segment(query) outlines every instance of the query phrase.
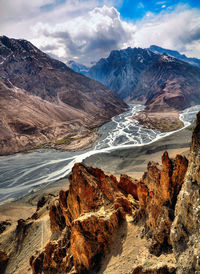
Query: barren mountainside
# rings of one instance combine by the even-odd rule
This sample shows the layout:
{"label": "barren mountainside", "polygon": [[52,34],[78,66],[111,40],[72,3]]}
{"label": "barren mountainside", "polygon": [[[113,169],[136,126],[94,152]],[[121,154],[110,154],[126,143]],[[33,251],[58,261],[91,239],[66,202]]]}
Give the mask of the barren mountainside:
{"label": "barren mountainside", "polygon": [[63,63],[52,58],[38,49],[29,42],[25,40],[8,39],[10,38],[3,36],[0,39],[0,114],[2,118],[0,126],[1,137],[0,138],[0,154],[12,153],[45,143],[55,141],[60,138],[70,139],[78,134],[81,136],[87,136],[91,134],[90,129],[98,126],[107,121],[113,116],[120,113],[126,109],[126,104],[113,92],[101,84],[73,71]]}
{"label": "barren mountainside", "polygon": [[116,50],[111,52],[108,58],[103,58],[98,61],[93,67],[91,67],[87,75],[92,78],[97,80],[109,87],[112,90],[118,93],[120,97],[126,99],[130,99],[137,84],[139,80],[141,73],[147,68],[155,61],[159,58],[159,54],[155,54],[148,50],[139,48],[130,48],[130,47],[124,50]]}
{"label": "barren mountainside", "polygon": [[128,101],[132,101],[132,100],[145,103],[150,111],[158,111],[163,108],[167,110],[175,109],[179,110],[192,105],[200,103],[200,69],[187,63],[165,54],[161,55],[158,52],[154,53],[149,49],[133,48],[126,48],[128,49],[117,51],[112,51],[109,57],[102,59],[89,69],[88,75],[92,78],[96,79],[110,88],[120,95],[120,97]]}

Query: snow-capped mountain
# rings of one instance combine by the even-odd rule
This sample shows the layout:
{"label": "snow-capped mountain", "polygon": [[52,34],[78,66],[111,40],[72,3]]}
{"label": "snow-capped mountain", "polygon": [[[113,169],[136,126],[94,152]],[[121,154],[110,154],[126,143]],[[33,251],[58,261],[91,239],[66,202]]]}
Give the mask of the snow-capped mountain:
{"label": "snow-capped mountain", "polygon": [[166,54],[180,60],[191,64],[192,65],[199,67],[200,67],[200,59],[187,57],[186,55],[182,54],[181,55],[178,51],[166,49],[155,45],[151,45],[149,48],[149,50],[155,53],[160,54]]}

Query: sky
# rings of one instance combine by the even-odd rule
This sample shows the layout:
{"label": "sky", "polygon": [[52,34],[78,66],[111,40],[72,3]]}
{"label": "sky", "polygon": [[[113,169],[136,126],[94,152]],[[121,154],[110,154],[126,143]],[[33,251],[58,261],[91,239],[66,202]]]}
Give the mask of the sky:
{"label": "sky", "polygon": [[62,0],[0,0],[0,35],[5,35],[11,38],[18,38],[28,40],[45,52],[52,56],[65,62],[69,60],[74,60],[87,66],[103,57],[107,57],[112,50],[123,49],[129,47],[139,47],[146,48],[152,45],[157,45],[166,48],[176,50],[190,57],[195,57],[200,58],[200,0],[183,0],[179,1],[173,0],[158,0],[156,1],[148,0]]}

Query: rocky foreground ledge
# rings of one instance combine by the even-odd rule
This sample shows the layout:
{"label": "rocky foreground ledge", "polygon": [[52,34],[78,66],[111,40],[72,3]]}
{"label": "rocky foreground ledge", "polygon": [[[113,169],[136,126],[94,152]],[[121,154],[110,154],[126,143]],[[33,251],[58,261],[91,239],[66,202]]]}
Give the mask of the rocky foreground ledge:
{"label": "rocky foreground ledge", "polygon": [[83,164],[75,164],[69,179],[70,183],[68,191],[60,191],[59,197],[43,197],[38,203],[37,209],[31,218],[24,220],[19,220],[17,226],[5,228],[1,236],[0,246],[1,264],[6,273],[31,273],[131,273],[135,274],[146,273],[154,274],[161,273],[199,273],[200,258],[199,235],[200,184],[199,180],[200,160],[199,154],[200,150],[200,114],[198,114],[197,125],[193,134],[189,162],[185,157],[178,155],[174,159],[170,159],[166,151],[162,156],[162,165],[153,162],[149,162],[147,170],[139,181],[122,174],[119,181],[113,175],[107,176],[101,169],[89,167]]}

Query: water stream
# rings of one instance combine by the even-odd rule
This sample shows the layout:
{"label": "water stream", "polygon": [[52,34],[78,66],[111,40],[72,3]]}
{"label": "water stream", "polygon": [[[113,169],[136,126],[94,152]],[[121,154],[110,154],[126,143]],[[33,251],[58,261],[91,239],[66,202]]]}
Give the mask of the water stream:
{"label": "water stream", "polygon": [[[70,173],[73,166],[76,162],[80,162],[92,155],[100,153],[109,153],[110,151],[144,145],[155,141],[173,133],[174,132],[162,133],[157,130],[143,128],[138,122],[133,120],[132,117],[140,111],[144,109],[143,105],[133,104],[128,111],[112,118],[112,120],[99,128],[98,132],[100,137],[93,147],[85,151],[73,152],[66,152],[49,149],[43,149],[34,151],[27,153],[18,153],[14,155],[0,157],[0,203],[19,198],[31,191],[35,191],[46,185],[66,176]],[[200,110],[200,106],[195,106],[185,110],[180,114],[180,118],[184,123],[184,127],[189,126],[196,116],[196,113]]]}

